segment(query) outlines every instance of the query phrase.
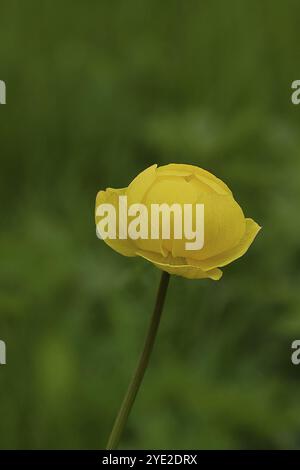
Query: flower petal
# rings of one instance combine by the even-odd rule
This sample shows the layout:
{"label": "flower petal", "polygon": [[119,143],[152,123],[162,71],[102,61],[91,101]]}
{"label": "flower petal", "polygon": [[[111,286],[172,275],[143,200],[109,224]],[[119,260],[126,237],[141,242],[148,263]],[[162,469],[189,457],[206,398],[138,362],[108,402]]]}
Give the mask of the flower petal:
{"label": "flower petal", "polygon": [[[214,193],[200,193],[198,197],[197,203],[204,205],[204,246],[198,250],[186,250],[186,243],[193,241],[186,238],[172,240],[172,252],[173,256],[195,259],[201,261],[218,255],[228,250],[237,245],[245,234],[246,224],[244,215],[241,208],[231,195],[222,195]],[[196,221],[196,208],[194,204],[192,210],[193,216],[193,220]]]}
{"label": "flower petal", "polygon": [[194,266],[187,264],[184,258],[175,258],[170,255],[166,258],[156,253],[149,252],[145,251],[137,251],[135,254],[153,263],[156,267],[171,274],[180,276],[191,279],[198,279],[209,278],[215,280],[219,280],[222,276],[223,272],[219,269],[214,269],[205,271],[199,266]]}
{"label": "flower petal", "polygon": [[201,182],[205,184],[219,194],[232,194],[232,193],[228,186],[224,182],[208,171],[196,166],[187,164],[170,164],[159,167],[157,170],[157,175],[163,175],[186,176],[193,175]]}
{"label": "flower petal", "polygon": [[217,267],[222,267],[228,264],[244,255],[254,240],[261,228],[254,220],[250,218],[246,218],[246,228],[245,233],[241,240],[235,247],[216,256],[199,261],[195,261],[194,259],[187,259],[187,263],[195,264],[195,263],[205,271],[213,269]]}
{"label": "flower petal", "polygon": [[147,191],[155,180],[156,178],[156,174],[157,164],[154,164],[142,172],[138,175],[134,179],[129,185],[127,189],[128,205],[136,203],[143,203],[143,199]]}

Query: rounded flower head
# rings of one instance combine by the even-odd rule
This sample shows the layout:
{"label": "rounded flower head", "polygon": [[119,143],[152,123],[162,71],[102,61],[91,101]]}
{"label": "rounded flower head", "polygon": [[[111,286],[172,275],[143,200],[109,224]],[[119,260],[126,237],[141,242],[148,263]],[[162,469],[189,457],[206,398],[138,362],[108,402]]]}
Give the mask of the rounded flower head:
{"label": "rounded flower head", "polygon": [[[96,225],[102,219],[97,210],[100,205],[109,204],[115,208],[116,214],[116,238],[106,238],[105,242],[116,251],[126,256],[139,256],[151,262],[159,268],[170,273],[193,279],[208,278],[216,280],[220,279],[222,275],[220,268],[240,257],[246,252],[260,229],[259,225],[253,220],[245,217],[241,208],[235,200],[230,190],[226,184],[209,172],[196,166],[184,164],[171,164],[160,167],[153,165],[138,175],[126,189],[108,189],[97,194],[96,203]],[[191,239],[187,237],[183,229],[181,238],[174,236],[174,228],[179,224],[173,212],[170,212],[170,237],[162,237],[161,229],[157,237],[135,238],[120,236],[119,229],[119,196],[126,196],[128,205],[141,204],[148,208],[147,216],[150,224],[151,207],[155,205],[167,205],[171,207],[175,204],[184,211],[188,204],[191,209],[190,214],[191,226],[196,227],[197,211],[197,206],[202,205],[204,209],[203,226],[204,242],[200,249],[188,249],[188,245]],[[184,223],[184,219],[179,223]]]}

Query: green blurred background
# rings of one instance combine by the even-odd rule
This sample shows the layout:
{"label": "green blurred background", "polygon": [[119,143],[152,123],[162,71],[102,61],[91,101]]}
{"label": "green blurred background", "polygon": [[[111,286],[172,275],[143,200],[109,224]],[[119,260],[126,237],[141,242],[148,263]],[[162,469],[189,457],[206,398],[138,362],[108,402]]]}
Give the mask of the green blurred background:
{"label": "green blurred background", "polygon": [[96,238],[94,222],[94,202],[97,191],[108,187],[125,187],[134,176],[151,164],[190,163],[207,168],[228,183],[246,213],[264,227],[246,256],[224,269],[222,281],[193,281],[172,277],[159,335],[149,368],[122,441],[121,448],[197,448],[201,449],[300,448],[300,369],[291,364],[291,342],[300,337],[300,229],[299,216],[300,184],[300,108],[291,104],[291,81],[300,78],[299,31],[299,1],[130,0],[114,1],[0,0],[0,79],[7,82],[7,106],[0,106],[1,210],[0,255],[0,338],[7,344],[7,365],[0,367],[0,448],[103,448],[140,351],[161,272],[141,259],[121,257]]}

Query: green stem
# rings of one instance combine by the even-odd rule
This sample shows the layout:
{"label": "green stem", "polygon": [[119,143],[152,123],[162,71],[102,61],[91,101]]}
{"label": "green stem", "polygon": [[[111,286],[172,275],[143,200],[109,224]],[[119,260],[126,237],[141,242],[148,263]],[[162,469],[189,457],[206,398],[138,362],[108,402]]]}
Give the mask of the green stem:
{"label": "green stem", "polygon": [[146,370],[153,347],[157,332],[163,308],[170,277],[169,273],[163,272],[161,278],[154,309],[143,348],[137,367],[130,383],[116,419],[106,447],[107,450],[112,450],[117,448],[123,431],[140,386]]}

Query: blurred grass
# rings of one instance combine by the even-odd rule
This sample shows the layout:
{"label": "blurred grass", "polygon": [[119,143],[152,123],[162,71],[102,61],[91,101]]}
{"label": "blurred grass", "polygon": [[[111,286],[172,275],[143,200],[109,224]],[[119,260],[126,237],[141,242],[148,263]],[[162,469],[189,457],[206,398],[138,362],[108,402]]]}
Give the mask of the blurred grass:
{"label": "blurred grass", "polygon": [[290,104],[291,82],[299,77],[299,3],[295,1],[170,1],[72,1],[2,0],[0,23],[0,78],[7,83],[7,105],[0,107],[1,170],[0,297],[0,338],[7,342],[7,365],[0,368],[0,448],[103,448],[136,360],[154,300],[160,273],[140,260],[122,258],[96,239],[93,216],[95,192],[106,187],[125,187],[137,173],[152,163],[184,162],[202,166],[227,181],[246,213],[263,225],[263,230],[247,255],[226,269],[220,283],[172,278],[162,325],[149,370],[129,422],[122,446],[129,448],[300,448],[299,370],[290,363],[290,344],[300,335],[299,267],[300,109]]}

